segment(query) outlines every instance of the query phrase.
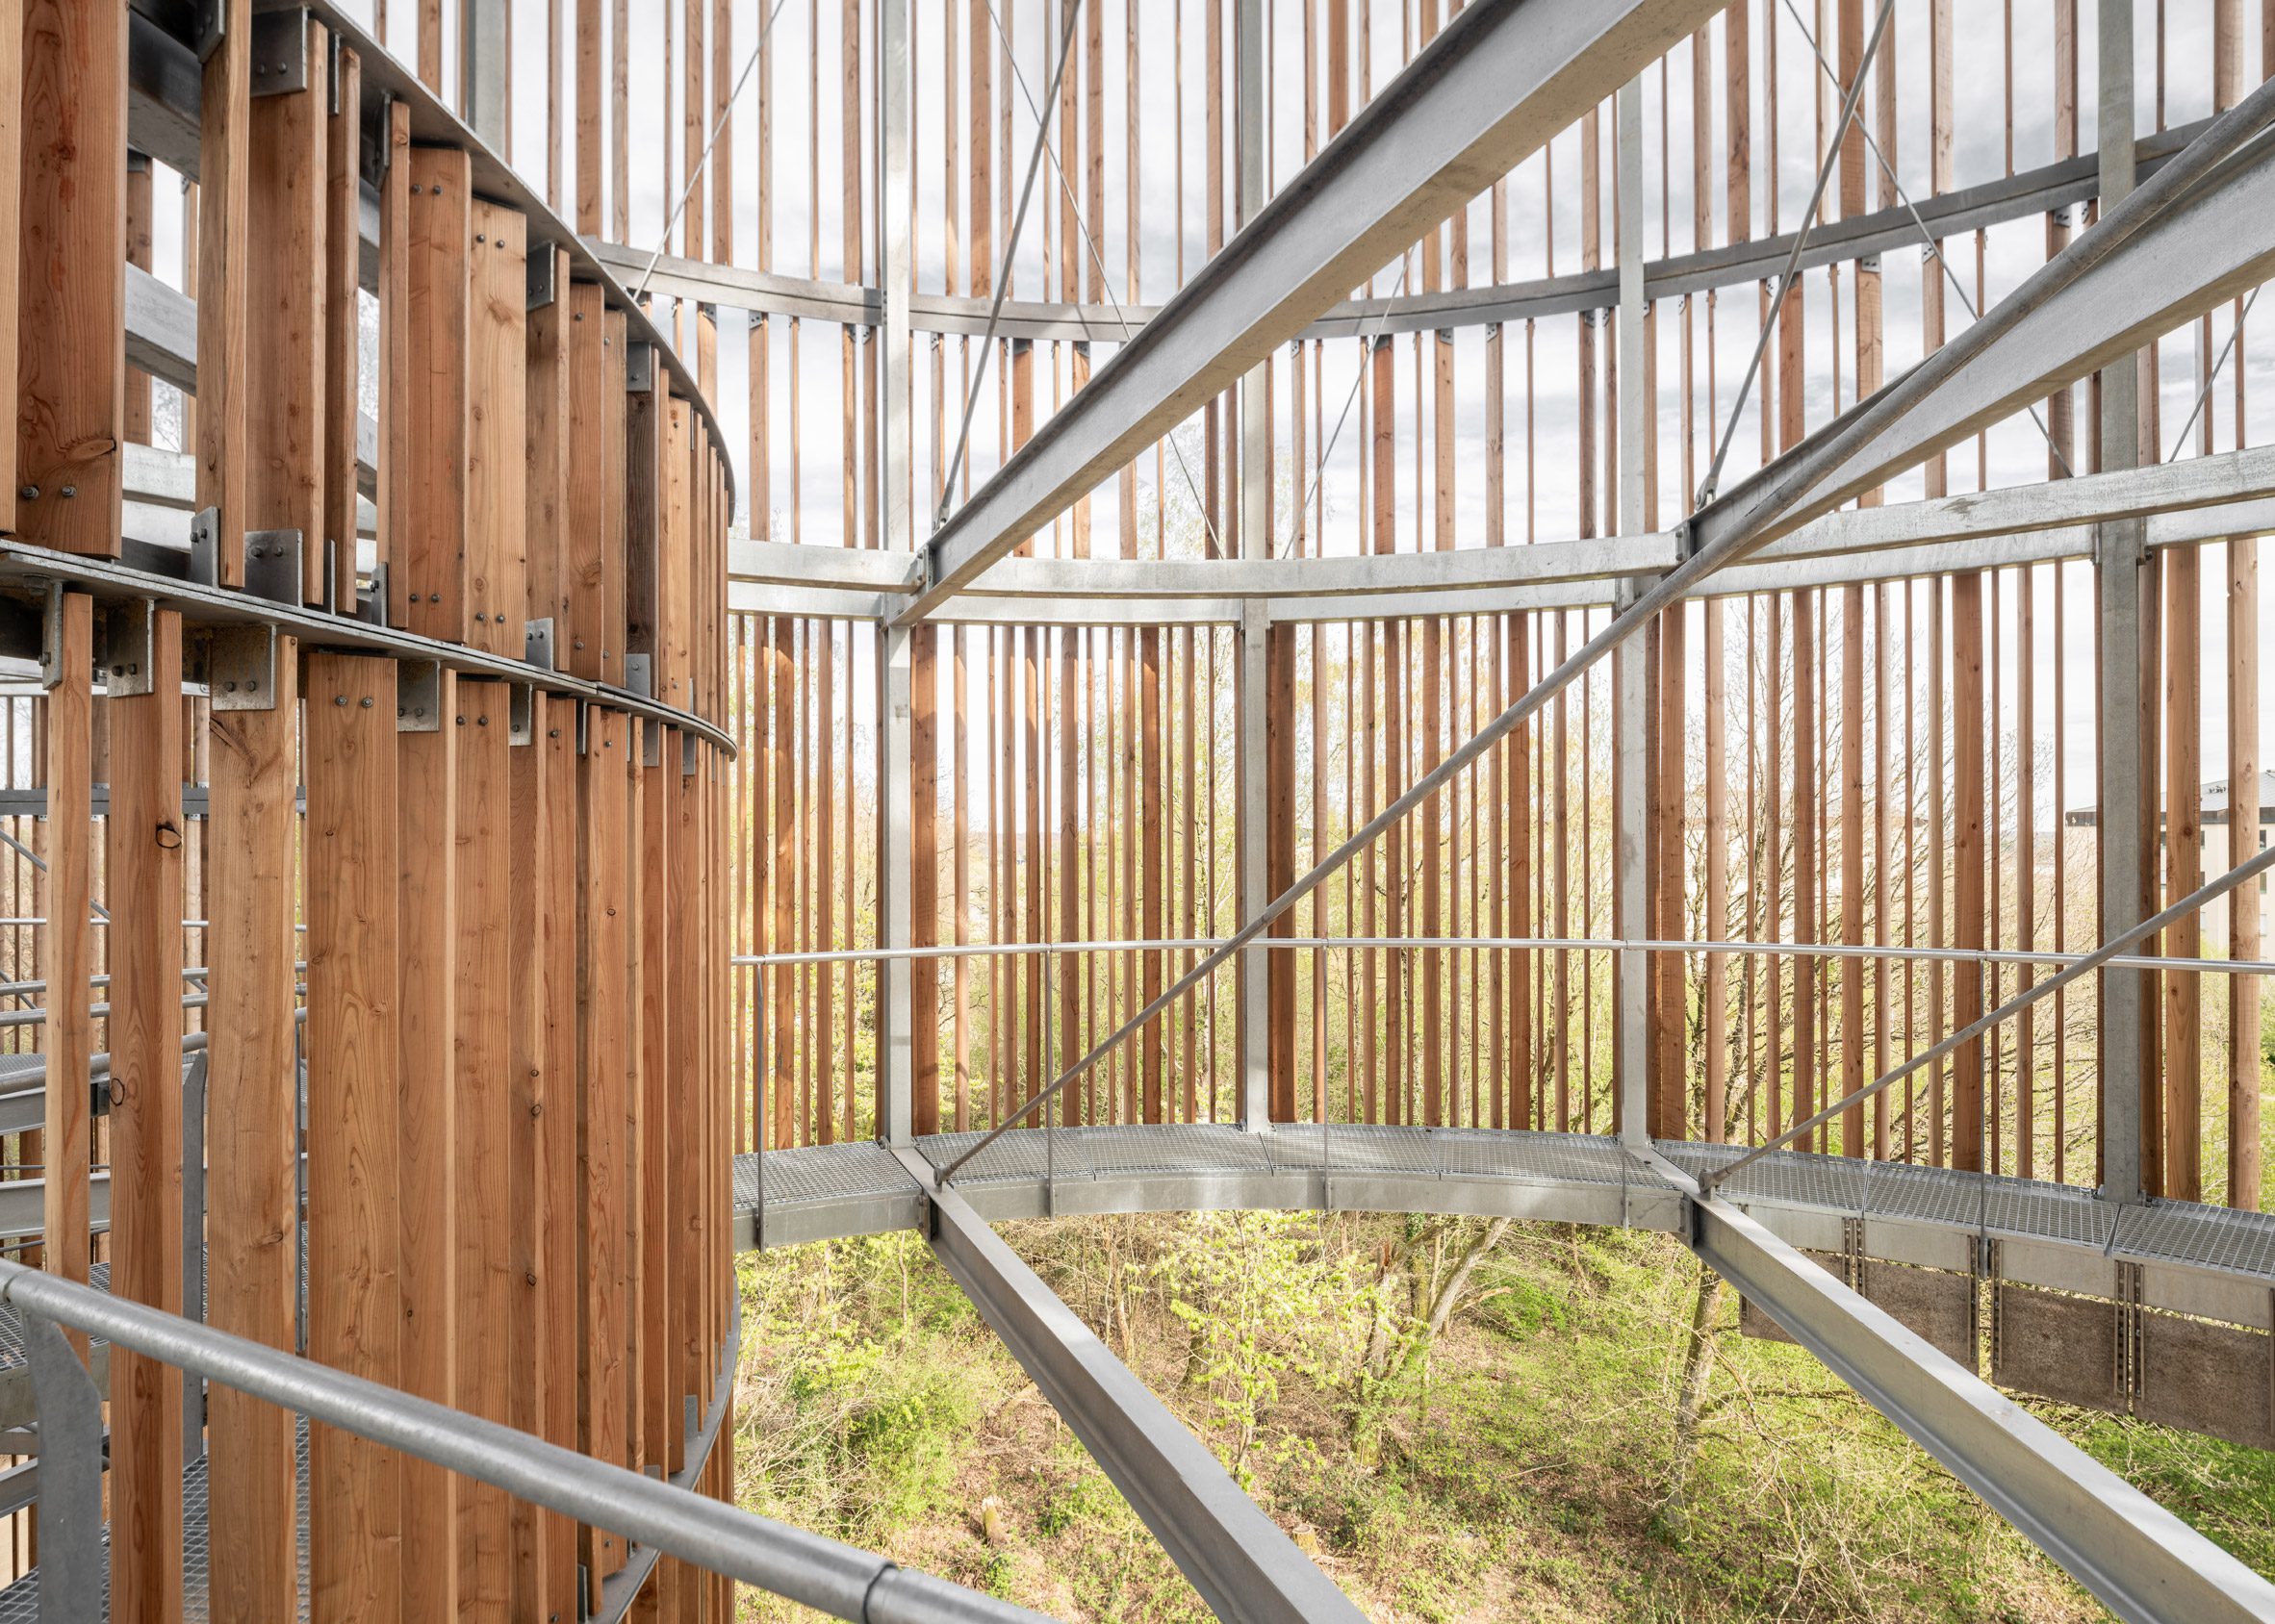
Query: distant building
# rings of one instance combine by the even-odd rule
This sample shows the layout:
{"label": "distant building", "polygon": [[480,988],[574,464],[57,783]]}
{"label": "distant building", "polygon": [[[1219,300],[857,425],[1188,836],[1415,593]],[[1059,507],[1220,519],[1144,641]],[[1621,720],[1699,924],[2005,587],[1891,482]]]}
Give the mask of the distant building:
{"label": "distant building", "polygon": [[[2230,782],[2225,778],[2203,784],[2200,795],[2204,875],[2208,880],[2231,869],[2242,856],[2233,856],[2229,828]],[[2259,821],[2253,850],[2265,850],[2275,824],[2275,769],[2261,774]],[[2202,931],[2205,939],[2224,950],[2229,931],[2229,897],[2209,904],[2203,911]],[[2262,947],[2275,946],[2275,915],[2266,873],[2257,878]],[[2098,821],[2095,807],[2071,808],[2064,821],[2073,827],[2095,827]]]}

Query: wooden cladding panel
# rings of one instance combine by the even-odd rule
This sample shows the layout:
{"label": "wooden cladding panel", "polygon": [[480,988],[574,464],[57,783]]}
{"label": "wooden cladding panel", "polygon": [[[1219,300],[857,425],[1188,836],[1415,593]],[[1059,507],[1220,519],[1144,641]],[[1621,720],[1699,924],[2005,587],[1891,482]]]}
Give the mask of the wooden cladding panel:
{"label": "wooden cladding panel", "polygon": [[[551,1075],[545,976],[550,874],[555,858],[546,754],[538,744],[554,714],[570,705],[534,693],[529,698],[528,734],[510,750],[509,863],[505,952],[510,1011],[505,1099],[507,1163],[508,1425],[543,1436],[550,1382],[551,1298],[567,1285],[566,1274],[556,1280],[547,1255],[549,1230],[572,1219],[565,1185],[549,1185],[548,1136],[556,1126],[545,1110]],[[545,1579],[556,1520],[524,1500],[511,1504],[509,1617],[539,1618],[547,1611]]]}
{"label": "wooden cladding panel", "polygon": [[[568,546],[570,469],[572,465],[569,337],[571,326],[568,250],[557,246],[540,246],[535,252],[553,256],[554,299],[526,314],[526,459],[524,603],[528,619],[551,619],[557,640],[568,626]],[[564,665],[558,641],[553,654],[556,668]]]}
{"label": "wooden cladding panel", "polygon": [[322,531],[332,576],[328,584],[318,581],[311,601],[329,601],[345,614],[355,610],[358,556],[357,472],[361,330],[359,286],[361,240],[361,73],[358,53],[343,48],[337,63],[337,89],[326,136],[325,241],[323,308],[324,385]]}
{"label": "wooden cladding panel", "polygon": [[628,654],[649,657],[656,694],[663,693],[661,664],[662,573],[670,544],[666,534],[668,386],[658,382],[655,387],[632,391],[626,395],[626,565],[624,582],[626,622],[625,647]]}
{"label": "wooden cladding panel", "polygon": [[468,582],[470,328],[470,246],[473,229],[470,161],[463,151],[414,146],[409,154],[407,339],[408,346],[406,453],[409,462],[408,507],[399,552],[391,554],[391,571],[401,571],[408,597],[406,625],[416,633],[465,643],[469,626]]}
{"label": "wooden cladding panel", "polygon": [[[235,270],[244,280],[246,378],[259,380],[257,410],[248,400],[245,424],[246,472],[243,519],[246,531],[298,531],[301,548],[303,596],[310,602],[322,602],[325,566],[325,395],[328,177],[326,165],[327,101],[320,89],[253,99],[247,174],[249,240],[262,245]],[[323,87],[329,76],[328,33],[313,21],[306,29],[306,71],[310,87]]]}
{"label": "wooden cladding panel", "polygon": [[201,181],[197,200],[194,294],[198,297],[197,347],[196,502],[216,511],[218,579],[226,587],[242,586],[247,469],[248,286],[250,210],[249,163],[251,0],[220,0],[221,38],[201,69],[199,159]]}
{"label": "wooden cladding panel", "polygon": [[[457,698],[455,677],[447,671],[439,674],[439,726],[398,732],[396,816],[399,845],[397,878],[400,1250],[402,1305],[401,1386],[409,1392],[443,1403],[455,1403],[455,1113],[453,1050],[458,978],[455,960]],[[448,1617],[457,1611],[457,1478],[436,1467],[405,1459],[402,1482],[405,1616]]]}
{"label": "wooden cladding panel", "polygon": [[527,493],[526,220],[516,211],[476,199],[473,206],[469,270],[466,552],[465,582],[472,622],[463,635],[471,647],[519,658],[524,651],[524,539]]}
{"label": "wooden cladding panel", "polygon": [[[294,1041],[298,677],[297,642],[279,637],[269,708],[212,712],[207,854],[212,939],[227,947],[211,954],[208,977],[207,1272],[210,1324],[286,1352],[296,1349],[299,1180],[297,1055]],[[210,1511],[209,1609],[215,1618],[276,1618],[295,1612],[297,1574],[294,1418],[288,1410],[216,1383],[208,1399]],[[338,1124],[311,1115],[314,1132]]]}
{"label": "wooden cladding panel", "polygon": [[578,677],[616,681],[621,673],[622,620],[611,616],[623,597],[623,546],[626,534],[626,414],[622,316],[608,312],[600,288],[578,283],[569,291],[570,444],[566,627],[556,627],[556,663]]}
{"label": "wooden cladding panel", "polygon": [[0,250],[18,255],[15,469],[8,487],[17,495],[14,526],[24,540],[73,553],[115,558],[120,550],[125,324],[126,9],[71,0],[22,0],[19,216]]}
{"label": "wooden cladding panel", "polygon": [[410,587],[408,570],[400,561],[409,555],[408,530],[413,520],[412,404],[410,164],[408,106],[398,100],[389,105],[382,134],[386,163],[379,184],[380,207],[378,287],[379,323],[377,369],[378,405],[376,563],[388,569],[387,620],[392,626],[410,624]]}
{"label": "wooden cladding panel", "polygon": [[[579,1336],[582,1310],[580,1170],[582,1163],[578,1075],[578,802],[577,707],[574,700],[547,700],[532,723],[544,781],[540,861],[536,867],[542,939],[543,1129],[538,1146],[552,1221],[542,1226],[543,1329],[541,1335],[542,1436],[561,1447],[577,1448],[580,1434]],[[563,1515],[546,1512],[541,1560],[541,1584],[545,1613],[570,1619],[577,1605],[578,1540],[574,1523]]]}
{"label": "wooden cladding panel", "polygon": [[[307,658],[305,741],[307,961],[309,1357],[389,1386],[402,1385],[401,1134],[398,1113],[398,984],[397,668],[392,659],[318,652]],[[371,1442],[320,1425],[310,1436],[309,1573],[312,1624],[400,1616],[402,1603],[402,1458]]]}
{"label": "wooden cladding panel", "polygon": [[[482,1419],[511,1423],[511,1327],[516,1315],[511,1202],[513,1013],[509,897],[512,843],[508,684],[462,679],[445,724],[456,733],[454,868],[451,877],[452,1088],[455,1222],[456,1407]],[[458,1486],[459,1617],[504,1623],[509,1602],[509,1510],[504,1490],[468,1479]]]}
{"label": "wooden cladding panel", "polygon": [[664,438],[666,477],[662,484],[664,546],[659,561],[657,596],[659,604],[656,696],[666,704],[686,709],[695,708],[689,596],[692,581],[695,514],[698,495],[694,483],[691,407],[676,397],[670,401]]}
{"label": "wooden cladding panel", "polygon": [[[181,622],[173,611],[151,612],[148,693],[107,698],[114,739],[105,849],[109,905],[117,917],[152,922],[154,927],[121,930],[109,946],[112,983],[109,1026],[115,1098],[111,1118],[113,1190],[111,1289],[119,1297],[179,1315],[183,1307],[181,1017],[183,883]],[[182,1617],[183,1376],[179,1369],[116,1349],[111,1357],[112,1470],[112,1617],[145,1624]]]}
{"label": "wooden cladding panel", "polygon": [[671,1095],[674,1073],[672,1040],[681,988],[674,977],[671,881],[691,855],[676,839],[679,734],[649,721],[634,725],[646,736],[641,768],[638,931],[640,959],[638,1019],[641,1086],[639,1138],[641,1199],[640,1405],[646,1464],[677,1471],[682,1434],[677,1345],[672,1336],[674,1255],[685,1245],[670,1227],[674,1147],[695,1128],[694,1119],[674,1114]]}
{"label": "wooden cladding panel", "polygon": [[[91,779],[91,597],[68,593],[63,597],[57,681],[47,692],[44,775],[48,790],[47,864],[40,974],[51,988],[43,1032],[49,1066],[58,1078],[89,1078],[93,1033],[89,989],[92,959],[90,912]],[[71,1280],[88,1281],[90,1262],[89,1219],[90,1097],[86,1087],[46,1088],[41,1150],[46,1165],[42,1193],[44,1266]]]}
{"label": "wooden cladding panel", "polygon": [[19,372],[18,307],[23,256],[4,246],[20,241],[22,114],[21,97],[24,36],[21,27],[0,26],[0,535],[17,530],[17,422]]}
{"label": "wooden cladding panel", "polygon": [[[634,1265],[626,1241],[635,1197],[626,1056],[631,1050],[622,978],[633,948],[627,864],[628,733],[624,714],[598,706],[586,708],[584,752],[578,774],[578,1169],[577,1202],[586,1221],[578,1338],[581,1409],[576,1446],[582,1454],[618,1463],[628,1463],[631,1422],[628,1352],[634,1307],[627,1290]],[[597,1579],[620,1569],[626,1558],[622,1538],[606,1530],[586,1530],[582,1560]]]}

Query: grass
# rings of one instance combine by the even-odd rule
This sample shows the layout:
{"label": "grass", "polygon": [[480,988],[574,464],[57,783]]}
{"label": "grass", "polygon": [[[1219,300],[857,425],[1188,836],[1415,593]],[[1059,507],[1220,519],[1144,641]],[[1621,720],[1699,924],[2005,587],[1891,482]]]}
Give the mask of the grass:
{"label": "grass", "polygon": [[[2100,1607],[1803,1351],[1735,1335],[1735,1299],[1724,1293],[1696,1450],[1678,1442],[1673,1413],[1699,1272],[1666,1236],[1514,1227],[1476,1270],[1462,1307],[1410,1381],[1369,1398],[1356,1379],[1371,1332],[1404,1309],[1383,1265],[1406,1248],[1418,1279],[1442,1269],[1477,1228],[1414,1219],[1263,1214],[1072,1221],[1006,1227],[1007,1239],[1244,1482],[1265,1510],[1376,1620],[2095,1619]],[[1184,1621],[1210,1616],[1149,1534],[916,1239],[899,1234],[743,1259],[746,1344],[738,1395],[738,1493],[743,1504],[1067,1619]],[[2262,1571],[2275,1571],[2275,1456],[2032,1401],[2041,1417]],[[780,1600],[745,1593],[743,1619],[797,1616]],[[1354,1417],[1374,1403],[1380,1444],[1354,1449]]]}

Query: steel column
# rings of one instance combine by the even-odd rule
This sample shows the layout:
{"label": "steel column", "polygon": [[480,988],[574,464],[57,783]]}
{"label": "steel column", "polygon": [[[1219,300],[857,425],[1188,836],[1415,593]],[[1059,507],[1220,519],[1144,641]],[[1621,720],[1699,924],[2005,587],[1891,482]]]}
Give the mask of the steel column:
{"label": "steel column", "polygon": [[[1618,169],[1618,445],[1620,461],[1619,519],[1622,524],[1634,524],[1644,513],[1647,417],[1642,207],[1642,87],[1639,78],[1621,86],[1616,97],[1615,157]],[[1647,722],[1652,703],[1644,647],[1631,641],[1616,649],[1615,841],[1617,934],[1630,942],[1649,937],[1647,810],[1652,776],[1647,749]],[[1618,952],[1615,988],[1616,1082],[1620,1101],[1622,1138],[1632,1144],[1649,1143],[1649,981],[1647,955],[1625,948]],[[1623,610],[1651,579],[1644,576],[1622,584],[1618,602]]]}
{"label": "steel column", "polygon": [[[909,40],[907,0],[882,0],[880,15],[880,140],[879,237],[884,297],[881,394],[881,492],[884,552],[906,552],[912,545],[909,297],[912,282],[910,241]],[[880,627],[879,834],[879,940],[885,950],[907,949],[912,942],[912,864],[911,651],[908,626]],[[881,962],[878,1004],[882,1100],[878,1133],[894,1146],[909,1142],[913,1112],[912,982],[908,959],[897,957]]]}
{"label": "steel column", "polygon": [[[1270,819],[1268,747],[1268,623],[1261,603],[1250,600],[1243,616],[1240,657],[1238,871],[1239,905],[1245,917],[1269,901],[1267,846]],[[1267,561],[1273,552],[1273,480],[1269,350],[1242,378],[1239,393],[1241,437],[1240,544],[1242,557]],[[1265,198],[1263,0],[1239,0],[1237,22],[1238,95],[1238,203],[1240,227],[1255,218]],[[1257,1130],[1269,1124],[1270,1053],[1268,952],[1261,944],[1242,954],[1239,972],[1239,1061],[1240,1123]]]}
{"label": "steel column", "polygon": [[[2141,715],[2145,524],[2140,519],[2122,519],[2094,526],[2099,737],[2097,838],[2100,933],[2105,939],[2142,918],[2145,884],[2142,838],[2142,740],[2134,721]],[[2131,971],[2105,973],[2100,979],[2099,1120],[2102,1149],[2101,1198],[2123,1203],[2142,1201],[2143,1044],[2140,1037],[2152,1017],[2145,994],[2148,976]],[[2102,206],[2105,210],[2134,190],[2134,31],[2131,0],[2106,0],[2099,6],[2098,132]],[[2124,354],[2100,373],[2102,472],[2134,469],[2138,462],[2137,357]]]}

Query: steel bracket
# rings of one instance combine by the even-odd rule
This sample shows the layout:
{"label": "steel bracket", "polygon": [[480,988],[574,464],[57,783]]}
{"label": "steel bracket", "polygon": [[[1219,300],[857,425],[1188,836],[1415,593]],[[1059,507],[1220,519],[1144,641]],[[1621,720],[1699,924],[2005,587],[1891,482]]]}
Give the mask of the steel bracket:
{"label": "steel bracket", "polygon": [[682,732],[680,736],[680,773],[682,776],[692,776],[696,774],[698,762],[698,741],[692,733]]}
{"label": "steel bracket", "polygon": [[646,767],[656,767],[661,765],[661,743],[663,727],[660,722],[653,718],[642,718],[641,723],[641,766]]}
{"label": "steel bracket", "polygon": [[653,698],[652,656],[646,653],[627,653],[624,659],[624,685],[626,690],[643,697]]}
{"label": "steel bracket", "polygon": [[249,595],[273,602],[297,608],[302,604],[304,538],[299,528],[248,531],[245,538],[244,589]]}
{"label": "steel bracket", "polygon": [[115,698],[150,694],[153,690],[152,672],[155,604],[150,598],[134,598],[98,606],[98,665],[108,696]]}
{"label": "steel bracket", "polygon": [[389,567],[384,561],[374,565],[371,578],[371,593],[368,598],[359,598],[355,612],[357,619],[379,627],[387,626]]}
{"label": "steel bracket", "polygon": [[654,390],[656,368],[653,345],[645,341],[634,341],[629,346],[626,358],[626,390],[628,393],[650,393]]}
{"label": "steel bracket", "polygon": [[534,684],[511,681],[508,685],[509,716],[509,746],[524,746],[533,744]]}
{"label": "steel bracket", "polygon": [[555,622],[550,617],[528,619],[524,622],[524,662],[538,669],[551,672],[558,670],[555,649]]}
{"label": "steel bracket", "polygon": [[525,262],[525,309],[533,311],[551,306],[558,299],[557,277],[558,255],[550,243],[542,245],[531,244]]}
{"label": "steel bracket", "polygon": [[297,10],[254,13],[250,41],[251,93],[254,98],[301,92],[308,89],[306,37],[308,13]]}
{"label": "steel bracket", "polygon": [[439,661],[407,661],[398,663],[397,732],[440,732],[442,720],[442,669]]}
{"label": "steel bracket", "polygon": [[[40,680],[43,689],[54,690],[65,675],[63,665],[64,638],[64,589],[60,583],[49,583],[38,615],[37,654],[40,665]],[[11,600],[6,607],[12,612],[21,609],[22,605]],[[15,640],[0,635],[0,647]],[[20,622],[13,630],[22,630]]]}
{"label": "steel bracket", "polygon": [[219,515],[217,507],[209,506],[198,511],[191,521],[188,578],[192,583],[217,589],[220,583],[218,548]]}
{"label": "steel bracket", "polygon": [[191,43],[200,63],[208,62],[226,36],[227,0],[195,0],[192,13],[193,36]]}
{"label": "steel bracket", "polygon": [[246,625],[216,627],[206,641],[206,677],[212,708],[217,712],[274,710],[278,689],[276,673],[276,633],[271,625]]}

